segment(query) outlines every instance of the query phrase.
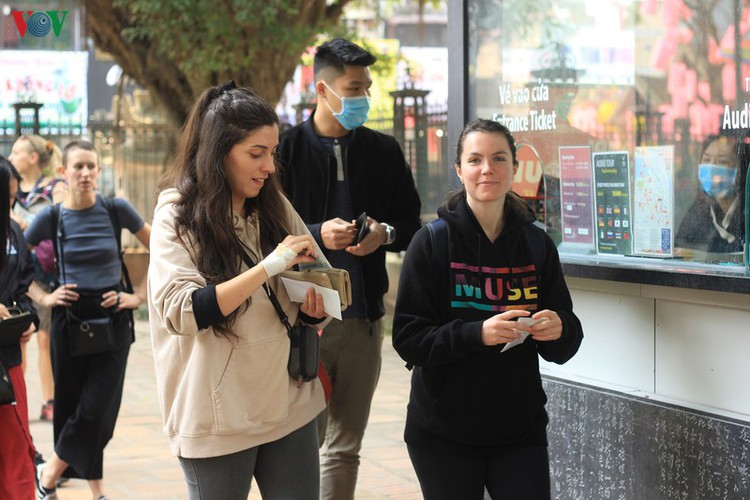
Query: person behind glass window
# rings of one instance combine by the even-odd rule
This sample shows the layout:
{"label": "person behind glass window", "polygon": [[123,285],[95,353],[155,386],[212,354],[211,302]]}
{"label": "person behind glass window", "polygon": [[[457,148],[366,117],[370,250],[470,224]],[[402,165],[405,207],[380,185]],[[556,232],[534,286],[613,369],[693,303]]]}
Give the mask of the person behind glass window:
{"label": "person behind glass window", "polygon": [[[583,335],[581,324],[575,313],[553,240],[535,224],[531,208],[510,188],[518,165],[513,137],[504,124],[481,119],[468,123],[458,138],[455,170],[464,188],[452,195],[438,213],[447,229],[432,236],[428,226],[417,233],[405,254],[396,301],[392,341],[397,352],[413,369],[404,440],[426,500],[483,499],[485,487],[493,499],[549,499],[550,487],[546,429],[548,421],[537,356],[562,365],[578,351]],[[516,320],[530,319],[537,323],[530,326]],[[522,341],[502,352],[512,341]]]}
{"label": "person behind glass window", "polygon": [[247,88],[237,88],[232,81],[204,91],[192,108],[184,130],[175,163],[171,166],[155,210],[149,277],[149,316],[157,384],[165,434],[183,469],[190,499],[246,499],[254,476],[263,498],[318,499],[319,467],[315,418],[325,406],[322,384],[317,378],[300,386],[288,373],[289,336],[263,286],[269,285],[292,325],[297,321],[324,326],[322,296],[309,287],[303,304],[292,303],[277,274],[299,263],[312,263],[321,253],[298,214],[281,192],[275,160],[280,125],[274,109]]}
{"label": "person behind glass window", "polygon": [[747,142],[747,134],[737,131],[722,135],[709,137],[705,142],[698,169],[698,178],[700,185],[700,191],[682,221],[675,237],[675,247],[689,248],[714,253],[742,252],[744,240],[744,213],[745,207],[744,190],[750,157],[750,147]]}
{"label": "person behind glass window", "polygon": [[[13,145],[9,159],[22,177],[15,195],[16,202],[13,208],[13,217],[22,229],[26,230],[33,219],[42,208],[62,201],[67,191],[66,182],[56,174],[63,154],[53,142],[38,135],[28,134],[19,137]],[[51,309],[40,304],[35,304],[40,321],[39,329],[36,336],[38,351],[38,367],[43,401],[39,419],[52,422],[54,407],[53,395],[54,389],[50,350],[50,335]],[[50,291],[55,283],[54,254],[50,240],[39,243],[32,252],[35,274],[34,283],[46,292]],[[25,343],[21,349],[26,369]]]}
{"label": "person behind glass window", "polygon": [[[29,429],[26,387],[21,364],[21,351],[20,344],[27,343],[37,324],[33,323],[22,335],[19,343],[10,346],[0,347],[0,362],[8,372],[14,391],[16,403],[0,405],[0,498],[10,500],[27,500],[33,495],[34,485],[34,467],[33,463],[35,451]],[[34,271],[30,251],[19,226],[10,216],[10,208],[19,178],[8,160],[0,155],[0,204],[3,208],[0,212],[0,318],[10,317],[9,308],[15,307],[24,311],[35,312],[34,306],[26,294],[28,287],[34,277]]]}
{"label": "person behind glass window", "polygon": [[[55,409],[53,417],[54,451],[48,461],[37,466],[37,493],[39,499],[56,498],[56,482],[61,477],[86,479],[94,499],[102,497],[103,457],[104,448],[112,437],[121,402],[127,359],[133,338],[132,311],[145,302],[145,282],[132,294],[124,290],[122,284],[122,268],[115,231],[107,206],[111,206],[121,227],[129,230],[148,249],[150,228],[126,199],[114,198],[106,202],[96,191],[98,177],[101,171],[100,158],[94,146],[87,141],[79,140],[65,145],[60,173],[68,182],[68,191],[62,203],[56,206],[59,210],[55,231],[52,207],[42,209],[24,233],[30,245],[38,245],[41,241],[52,239],[58,248],[58,287],[49,294],[31,286],[29,292],[36,302],[52,308],[51,347],[55,389]],[[110,318],[116,334],[116,344],[111,351],[74,357],[70,350],[66,319],[68,310],[81,320]]]}

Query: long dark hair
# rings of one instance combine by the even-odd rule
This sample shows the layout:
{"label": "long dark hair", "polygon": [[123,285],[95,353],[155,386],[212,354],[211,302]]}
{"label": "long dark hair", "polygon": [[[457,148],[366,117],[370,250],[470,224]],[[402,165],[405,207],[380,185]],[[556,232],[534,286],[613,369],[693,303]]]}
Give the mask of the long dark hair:
{"label": "long dark hair", "polygon": [[7,262],[7,243],[10,236],[10,211],[9,209],[11,196],[10,189],[10,182],[12,175],[12,167],[9,161],[4,157],[0,155],[0,272],[2,272]]}
{"label": "long dark hair", "polygon": [[[504,125],[498,122],[491,120],[478,118],[466,124],[459,136],[456,148],[456,154],[454,162],[456,166],[460,166],[464,143],[467,135],[474,132],[481,132],[502,135],[507,141],[512,154],[512,161],[513,165],[517,165],[517,152],[514,137],[508,128]],[[509,208],[515,212],[525,212],[528,208],[527,204],[520,195],[510,190],[506,195],[505,208]],[[466,198],[466,188],[462,186],[459,190],[449,193],[445,203],[446,207],[449,211],[453,212],[458,202]]]}
{"label": "long dark hair", "polygon": [[[232,193],[224,161],[233,146],[261,127],[279,125],[279,119],[273,108],[247,88],[235,88],[232,81],[223,85],[205,90],[196,101],[185,124],[175,160],[162,183],[162,187],[175,187],[182,197],[175,205],[176,212],[175,227],[180,239],[186,244],[188,239],[200,249],[195,255],[197,268],[209,284],[224,282],[238,275],[241,267],[240,243],[233,226],[231,205]],[[270,175],[257,197],[245,199],[245,215],[257,214],[259,218],[261,245],[264,253],[269,253],[291,232],[283,195],[277,175]],[[214,327],[217,334],[230,338],[237,338],[232,329],[238,315],[247,307],[247,303]]]}

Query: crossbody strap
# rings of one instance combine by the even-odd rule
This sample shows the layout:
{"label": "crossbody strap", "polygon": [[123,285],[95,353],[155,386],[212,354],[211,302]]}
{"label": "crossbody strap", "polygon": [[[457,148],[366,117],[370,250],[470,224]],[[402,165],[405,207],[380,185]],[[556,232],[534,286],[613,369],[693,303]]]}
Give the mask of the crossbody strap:
{"label": "crossbody strap", "polygon": [[61,203],[57,203],[52,205],[50,210],[51,218],[53,250],[55,259],[55,262],[58,266],[58,274],[59,272],[60,258],[58,246],[60,243],[58,236],[58,222],[60,214],[61,208]]}
{"label": "crossbody strap", "polygon": [[[62,242],[64,235],[64,229],[61,214],[61,204],[59,203],[53,206],[51,210],[54,242],[53,246],[55,251],[59,271],[62,282],[66,283],[65,274],[64,251]],[[66,322],[70,323],[71,319],[78,320],[73,314],[70,309],[70,307],[65,307]]]}
{"label": "crossbody strap", "polygon": [[[281,306],[274,292],[268,283],[264,282],[262,285],[275,309],[280,320],[287,330],[287,334],[291,335],[292,328],[289,322],[288,317]],[[246,265],[250,268],[254,267],[256,265],[248,254],[244,247],[240,244],[237,245],[241,256]]]}
{"label": "crossbody strap", "polygon": [[53,246],[55,256],[58,266],[58,272],[64,283],[65,281],[65,272],[63,243],[63,234],[64,230],[62,222],[61,212],[62,210],[60,202],[51,207],[53,238],[54,243]]}

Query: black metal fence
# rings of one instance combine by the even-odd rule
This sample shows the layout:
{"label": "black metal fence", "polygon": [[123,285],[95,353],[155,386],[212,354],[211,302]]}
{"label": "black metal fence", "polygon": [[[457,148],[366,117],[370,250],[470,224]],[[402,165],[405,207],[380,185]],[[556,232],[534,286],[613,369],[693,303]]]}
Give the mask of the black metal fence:
{"label": "black metal fence", "polygon": [[[158,191],[158,184],[174,148],[170,142],[173,138],[166,126],[154,124],[137,124],[117,126],[110,122],[91,122],[85,127],[41,127],[38,133],[62,147],[70,141],[83,138],[93,142],[101,155],[102,171],[99,179],[98,190],[105,195],[115,195],[128,199],[145,220],[151,222]],[[422,214],[427,218],[432,218],[448,190],[450,169],[446,136],[447,126],[447,110],[443,107],[428,110],[425,126],[418,129],[402,124],[395,124],[404,128],[400,134],[394,134],[394,121],[392,116],[372,116],[366,126],[403,139],[401,145],[408,163],[411,167],[422,202]],[[0,128],[0,154],[8,156],[17,137],[15,128]],[[123,234],[123,244],[126,248],[138,246],[137,240],[130,235]],[[21,133],[33,133],[32,122],[21,122]]]}
{"label": "black metal fence", "polygon": [[[74,139],[86,138],[94,143],[101,154],[102,166],[98,188],[104,195],[115,195],[128,199],[146,221],[151,221],[158,192],[158,184],[174,148],[170,143],[174,138],[165,126],[154,124],[135,124],[117,127],[111,122],[90,122],[86,128],[66,127],[42,127],[39,134],[61,146]],[[422,203],[422,217],[425,221],[434,218],[438,207],[443,203],[446,195],[456,184],[452,166],[452,150],[447,137],[447,109],[443,106],[426,108],[426,115],[420,119],[407,118],[403,123],[396,123],[391,115],[381,116],[373,113],[367,123],[368,127],[395,136],[399,142],[412,171]],[[685,185],[693,185],[695,176],[692,166],[699,153],[700,141],[690,135],[687,126],[678,128],[673,136],[659,138],[663,143],[675,145],[675,164],[684,166],[676,174],[675,185],[684,187],[676,189],[677,206],[682,206],[681,197],[692,196],[691,189],[684,189]],[[559,216],[559,180],[553,178],[543,206],[548,210],[548,222],[554,230],[555,224],[549,222]],[[0,154],[8,156],[17,137],[15,128],[0,126]],[[140,244],[128,233],[123,240],[125,248],[136,248]],[[21,133],[32,133],[31,119],[21,124]]]}
{"label": "black metal fence", "polygon": [[[105,195],[116,195],[129,200],[134,207],[149,223],[152,219],[158,188],[158,184],[171,150],[169,132],[166,127],[158,125],[135,125],[124,127],[117,127],[110,122],[104,123],[90,122],[87,127],[49,128],[42,127],[39,131],[40,135],[52,141],[61,148],[70,141],[83,138],[94,143],[101,156],[102,171],[99,178],[98,191]],[[8,156],[17,137],[15,129],[0,128],[0,154]],[[123,246],[128,247],[138,246],[137,240],[128,233],[123,233]],[[33,133],[32,128],[22,125],[21,133]]]}
{"label": "black metal fence", "polygon": [[423,220],[434,218],[437,208],[442,204],[451,185],[450,181],[452,173],[451,161],[447,136],[448,115],[446,105],[427,107],[426,115],[420,119],[409,115],[404,123],[399,123],[390,115],[383,117],[371,115],[366,125],[371,128],[396,137],[400,144],[406,159],[411,168],[422,203]]}

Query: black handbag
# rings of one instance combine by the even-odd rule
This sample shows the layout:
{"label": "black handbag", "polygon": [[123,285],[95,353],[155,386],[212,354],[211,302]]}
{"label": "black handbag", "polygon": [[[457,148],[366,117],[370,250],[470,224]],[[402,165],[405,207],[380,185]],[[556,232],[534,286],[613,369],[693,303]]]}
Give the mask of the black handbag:
{"label": "black handbag", "polygon": [[66,328],[68,335],[69,347],[71,356],[82,356],[112,351],[116,349],[118,345],[114,325],[111,317],[82,320],[78,318],[72,313],[69,307],[66,310]]}
{"label": "black handbag", "polygon": [[[300,387],[302,383],[313,380],[318,377],[319,339],[317,330],[311,326],[298,324],[293,327],[289,323],[288,318],[268,283],[263,283],[263,287],[267,294],[282,323],[287,330],[290,341],[290,352],[288,362],[288,371],[291,378],[297,381],[297,386]],[[239,247],[241,256],[248,268],[252,268],[255,264],[242,246]]]}
{"label": "black handbag", "polygon": [[25,332],[36,318],[35,314],[28,311],[24,312],[17,308],[9,308],[8,310],[11,314],[11,316],[0,320],[0,347],[10,347],[19,344],[21,335]]}
{"label": "black handbag", "polygon": [[0,405],[15,404],[16,400],[12,383],[8,370],[7,370],[1,360],[0,362]]}
{"label": "black handbag", "polygon": [[[119,345],[114,325],[114,316],[111,314],[105,317],[84,320],[77,317],[71,310],[71,306],[66,306],[65,310],[69,349],[71,356],[76,357],[114,351]],[[60,205],[54,205],[55,211],[53,217],[55,221],[57,241],[59,256],[59,267],[63,282],[65,282],[65,269],[63,237],[63,223],[59,213]],[[120,247],[119,237],[117,238],[122,269],[127,273],[127,269],[124,264]],[[130,285],[129,276],[125,275],[128,285]]]}

